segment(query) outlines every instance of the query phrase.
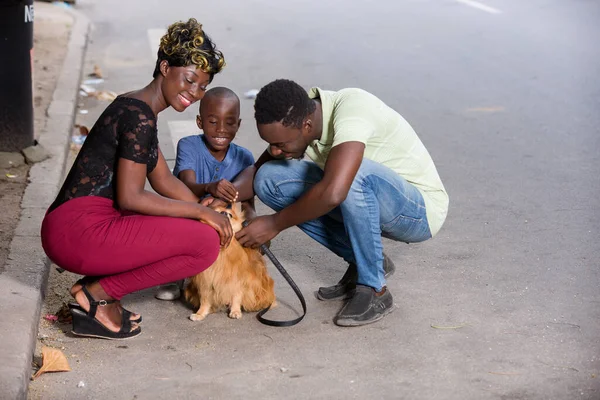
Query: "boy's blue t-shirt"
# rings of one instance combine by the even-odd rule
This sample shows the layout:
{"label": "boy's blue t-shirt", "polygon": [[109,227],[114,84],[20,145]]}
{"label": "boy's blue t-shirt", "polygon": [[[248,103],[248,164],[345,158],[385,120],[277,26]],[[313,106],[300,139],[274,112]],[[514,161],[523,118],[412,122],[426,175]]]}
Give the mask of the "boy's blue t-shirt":
{"label": "boy's blue t-shirt", "polygon": [[196,183],[204,184],[224,179],[231,181],[243,170],[249,166],[254,164],[254,157],[250,151],[231,142],[224,160],[220,162],[216,160],[207,148],[203,139],[203,134],[184,137],[178,142],[176,162],[173,173],[177,177],[182,170],[193,170],[196,175]]}

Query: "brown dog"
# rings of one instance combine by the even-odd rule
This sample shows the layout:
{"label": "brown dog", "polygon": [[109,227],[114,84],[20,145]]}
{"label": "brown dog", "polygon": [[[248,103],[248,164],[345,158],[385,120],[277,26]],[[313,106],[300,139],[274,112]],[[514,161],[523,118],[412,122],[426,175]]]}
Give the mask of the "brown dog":
{"label": "brown dog", "polygon": [[[199,307],[197,312],[190,315],[190,319],[194,321],[202,320],[209,314],[218,310],[224,306],[229,306],[229,318],[238,319],[242,317],[242,310],[249,312],[258,311],[271,305],[275,301],[274,282],[267,271],[265,260],[258,249],[244,248],[234,237],[229,246],[221,250],[215,263],[201,273],[191,278],[184,292],[185,299],[195,307]],[[242,224],[245,218],[240,203],[235,203],[230,210],[217,208],[216,211],[224,211],[230,214],[233,231],[237,232],[242,229]]]}

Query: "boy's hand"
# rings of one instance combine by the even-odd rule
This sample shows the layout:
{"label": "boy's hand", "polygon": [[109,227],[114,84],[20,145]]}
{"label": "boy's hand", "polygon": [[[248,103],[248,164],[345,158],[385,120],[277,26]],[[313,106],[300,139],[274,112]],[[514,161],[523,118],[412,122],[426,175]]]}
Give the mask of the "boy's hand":
{"label": "boy's hand", "polygon": [[207,184],[206,191],[214,197],[224,200],[228,202],[232,203],[236,201],[238,197],[238,192],[235,187],[232,183],[225,179],[221,179],[221,180]]}

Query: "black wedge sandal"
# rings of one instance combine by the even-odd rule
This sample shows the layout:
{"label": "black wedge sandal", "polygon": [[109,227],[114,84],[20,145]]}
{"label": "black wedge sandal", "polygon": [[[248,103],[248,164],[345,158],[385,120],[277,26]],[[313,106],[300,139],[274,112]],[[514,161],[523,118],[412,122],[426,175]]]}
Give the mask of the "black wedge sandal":
{"label": "black wedge sandal", "polygon": [[[143,319],[141,315],[136,319],[131,319],[131,317],[133,314],[132,312],[128,310],[123,307],[121,307],[123,314],[122,313],[123,317],[127,314],[128,315],[132,323],[141,324]],[[86,312],[78,303],[74,302],[67,303],[70,310],[76,309],[86,313]]]}
{"label": "black wedge sandal", "polygon": [[73,327],[72,334],[80,336],[101,338],[105,339],[120,340],[128,339],[137,336],[142,333],[140,327],[134,330],[131,330],[132,323],[131,319],[131,313],[123,309],[121,325],[119,332],[113,332],[95,318],[97,307],[115,303],[117,300],[104,300],[96,301],[91,295],[84,285],[82,289],[90,304],[90,309],[87,313],[81,308],[71,308]]}
{"label": "black wedge sandal", "polygon": [[[74,284],[80,284],[83,288],[86,284],[96,282],[99,277],[85,277],[80,279]],[[70,310],[74,309],[78,309],[85,313],[86,311],[76,302],[69,302],[68,306]],[[141,324],[142,320],[142,316],[140,314],[139,318],[135,319],[130,321],[139,324],[137,325]],[[133,313],[130,311],[121,306],[123,313],[124,316],[126,312],[131,316]]]}

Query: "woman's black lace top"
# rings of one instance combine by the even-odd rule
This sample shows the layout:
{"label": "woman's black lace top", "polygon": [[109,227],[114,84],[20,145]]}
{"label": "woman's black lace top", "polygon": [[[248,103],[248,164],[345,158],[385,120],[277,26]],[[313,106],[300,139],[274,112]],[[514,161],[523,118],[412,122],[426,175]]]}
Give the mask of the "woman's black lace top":
{"label": "woman's black lace top", "polygon": [[98,196],[114,200],[115,196],[118,159],[122,158],[146,165],[148,174],[156,167],[158,156],[158,141],[156,125],[156,117],[150,107],[144,102],[140,100],[126,97],[117,97],[106,109],[101,115],[89,133],[63,185],[49,211],[53,210],[65,202],[71,199],[84,196]]}

